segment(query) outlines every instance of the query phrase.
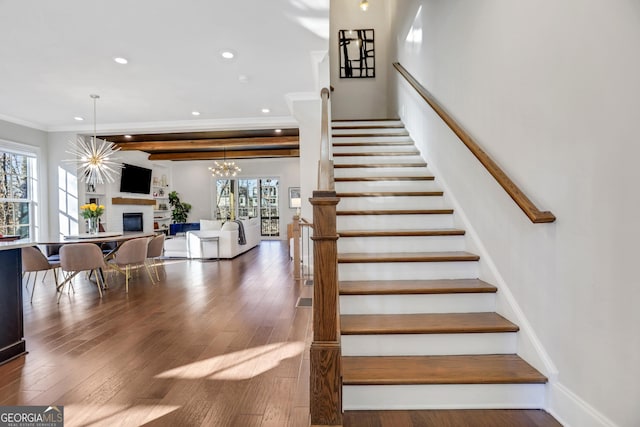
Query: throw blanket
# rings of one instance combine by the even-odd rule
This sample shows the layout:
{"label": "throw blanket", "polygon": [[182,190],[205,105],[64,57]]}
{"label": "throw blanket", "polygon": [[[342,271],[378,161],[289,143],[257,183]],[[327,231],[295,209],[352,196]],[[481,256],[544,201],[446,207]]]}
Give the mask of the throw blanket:
{"label": "throw blanket", "polygon": [[245,245],[246,243],[245,233],[244,228],[242,221],[238,220],[236,220],[232,221],[238,224],[238,244],[241,245]]}

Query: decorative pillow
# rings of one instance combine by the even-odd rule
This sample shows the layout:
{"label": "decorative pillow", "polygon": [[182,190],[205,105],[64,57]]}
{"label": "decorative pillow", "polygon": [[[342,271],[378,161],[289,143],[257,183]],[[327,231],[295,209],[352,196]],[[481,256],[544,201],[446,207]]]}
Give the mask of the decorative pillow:
{"label": "decorative pillow", "polygon": [[229,221],[223,224],[221,230],[224,231],[235,231],[239,229],[239,225],[235,222]]}
{"label": "decorative pillow", "polygon": [[222,226],[222,222],[221,221],[213,220],[207,220],[201,219],[200,222],[200,230],[220,230]]}

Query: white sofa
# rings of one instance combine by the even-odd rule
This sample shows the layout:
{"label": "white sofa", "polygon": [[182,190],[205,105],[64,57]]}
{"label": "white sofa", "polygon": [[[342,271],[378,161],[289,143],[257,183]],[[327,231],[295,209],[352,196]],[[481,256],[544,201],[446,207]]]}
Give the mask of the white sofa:
{"label": "white sofa", "polygon": [[[260,222],[258,218],[245,220],[241,220],[244,230],[246,245],[239,244],[239,235],[238,224],[234,222],[225,222],[204,220],[200,221],[201,230],[189,231],[183,236],[175,236],[166,240],[164,246],[164,257],[191,258],[222,258],[226,259],[233,258],[251,249],[259,244],[261,239],[260,230]],[[218,237],[218,242],[205,240],[208,237]],[[217,252],[218,246],[220,250],[219,257]]]}

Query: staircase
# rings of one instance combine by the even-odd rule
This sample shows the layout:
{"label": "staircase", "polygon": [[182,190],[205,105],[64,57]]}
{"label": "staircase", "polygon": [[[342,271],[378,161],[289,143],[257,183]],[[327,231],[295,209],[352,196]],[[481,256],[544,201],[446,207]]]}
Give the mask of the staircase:
{"label": "staircase", "polygon": [[447,205],[441,189],[400,121],[335,121],[332,127],[336,193],[341,199],[337,214],[339,279],[343,382],[343,410],[497,408],[543,408],[546,378],[517,355],[517,325],[495,313],[495,287],[478,279],[479,256],[466,251],[465,231],[455,227],[454,212]]}

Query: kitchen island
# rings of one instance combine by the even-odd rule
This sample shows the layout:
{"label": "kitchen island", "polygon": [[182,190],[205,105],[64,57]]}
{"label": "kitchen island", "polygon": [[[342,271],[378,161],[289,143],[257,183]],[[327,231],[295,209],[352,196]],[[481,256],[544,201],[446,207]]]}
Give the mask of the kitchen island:
{"label": "kitchen island", "polygon": [[0,364],[26,353],[26,344],[24,339],[23,314],[21,248],[35,245],[35,243],[27,239],[20,240],[0,242]]}

